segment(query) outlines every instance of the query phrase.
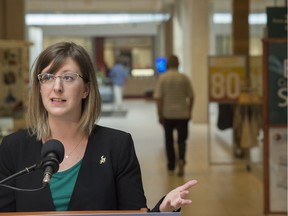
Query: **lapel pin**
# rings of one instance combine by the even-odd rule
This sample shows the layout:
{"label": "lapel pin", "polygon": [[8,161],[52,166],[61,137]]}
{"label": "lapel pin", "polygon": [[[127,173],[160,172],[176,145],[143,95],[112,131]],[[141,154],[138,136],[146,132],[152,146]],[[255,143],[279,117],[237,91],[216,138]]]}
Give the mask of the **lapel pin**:
{"label": "lapel pin", "polygon": [[102,155],[100,160],[99,164],[104,164],[106,161],[106,157],[103,156],[105,155]]}

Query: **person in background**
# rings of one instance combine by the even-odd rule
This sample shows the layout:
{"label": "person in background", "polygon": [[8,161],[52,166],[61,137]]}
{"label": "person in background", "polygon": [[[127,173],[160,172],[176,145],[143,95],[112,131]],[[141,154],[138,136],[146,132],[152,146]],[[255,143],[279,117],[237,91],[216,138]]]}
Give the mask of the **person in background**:
{"label": "person in background", "polygon": [[117,112],[117,110],[122,110],[123,108],[123,87],[128,77],[129,73],[128,68],[125,66],[122,56],[118,57],[114,66],[110,69],[109,76],[110,77],[113,84],[114,104],[114,108]]}
{"label": "person in background", "polygon": [[[168,162],[167,166],[169,174],[173,174],[174,172],[177,160],[178,159],[178,176],[184,176],[184,166],[186,162],[185,158],[186,150],[186,141],[188,137],[188,123],[191,118],[192,109],[194,98],[193,89],[188,77],[178,71],[179,63],[178,57],[172,54],[168,59],[167,65],[168,71],[161,75],[158,80],[156,86],[154,93],[154,99],[156,99],[158,116],[160,124],[164,126],[165,139],[166,153]],[[174,146],[174,141],[173,132],[175,128],[177,130],[178,158],[176,157]]]}
{"label": "person in background", "polygon": [[[30,192],[16,191],[0,186],[0,212],[64,211],[97,210],[138,210],[142,208],[147,208],[142,182],[140,167],[135,151],[133,140],[130,134],[126,132],[101,126],[95,123],[101,112],[101,100],[93,65],[89,56],[84,48],[72,42],[60,42],[46,48],[38,57],[34,67],[32,78],[32,84],[29,96],[27,115],[27,128],[13,133],[4,137],[0,146],[0,181],[33,164],[39,164],[42,159],[41,150],[47,141],[54,139],[59,140],[63,145],[65,150],[63,162],[59,165],[59,171],[53,174],[49,185],[43,189]],[[169,192],[166,196],[161,199],[151,211],[169,212],[179,210],[183,206],[191,204],[191,200],[186,198],[190,188],[196,184],[197,180],[191,180]],[[42,168],[9,182],[10,186],[19,188],[38,189],[43,187],[42,183],[44,172]]]}

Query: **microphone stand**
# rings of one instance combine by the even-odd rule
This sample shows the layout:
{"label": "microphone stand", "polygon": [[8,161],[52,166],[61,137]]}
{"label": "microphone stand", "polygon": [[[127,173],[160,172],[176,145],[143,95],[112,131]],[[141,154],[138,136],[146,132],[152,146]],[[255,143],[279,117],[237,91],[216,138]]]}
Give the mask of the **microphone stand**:
{"label": "microphone stand", "polygon": [[12,180],[20,176],[23,176],[24,175],[32,172],[41,167],[35,164],[29,167],[24,167],[26,168],[22,170],[0,181],[0,184],[8,183],[7,182]]}

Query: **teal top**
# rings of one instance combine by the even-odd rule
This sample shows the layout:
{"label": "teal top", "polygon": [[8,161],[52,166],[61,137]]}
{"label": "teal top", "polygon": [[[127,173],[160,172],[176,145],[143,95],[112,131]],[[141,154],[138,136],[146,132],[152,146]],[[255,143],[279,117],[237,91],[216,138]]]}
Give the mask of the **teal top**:
{"label": "teal top", "polygon": [[82,160],[79,161],[79,162],[72,167],[62,172],[58,172],[52,175],[52,177],[50,183],[50,188],[54,205],[56,211],[65,211],[67,210],[74,187],[78,174],[81,164]]}

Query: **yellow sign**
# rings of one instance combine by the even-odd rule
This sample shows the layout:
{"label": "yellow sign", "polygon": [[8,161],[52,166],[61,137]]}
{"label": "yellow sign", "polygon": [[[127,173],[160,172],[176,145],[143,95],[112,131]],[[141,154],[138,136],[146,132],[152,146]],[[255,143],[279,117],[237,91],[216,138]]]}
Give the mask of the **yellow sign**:
{"label": "yellow sign", "polygon": [[238,99],[242,88],[244,84],[245,76],[246,59],[242,56],[219,56],[215,57],[210,57],[209,60],[209,98],[211,102],[236,102]]}

